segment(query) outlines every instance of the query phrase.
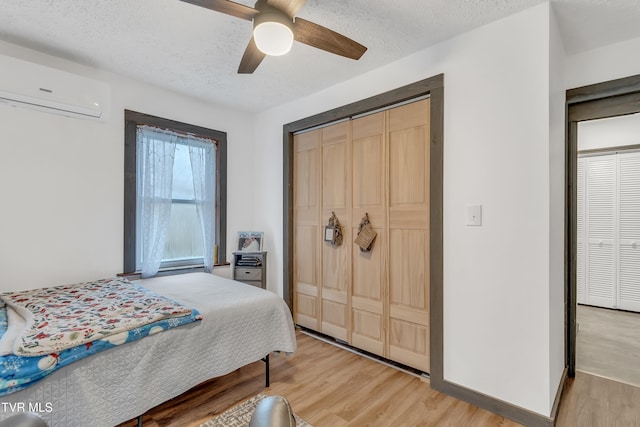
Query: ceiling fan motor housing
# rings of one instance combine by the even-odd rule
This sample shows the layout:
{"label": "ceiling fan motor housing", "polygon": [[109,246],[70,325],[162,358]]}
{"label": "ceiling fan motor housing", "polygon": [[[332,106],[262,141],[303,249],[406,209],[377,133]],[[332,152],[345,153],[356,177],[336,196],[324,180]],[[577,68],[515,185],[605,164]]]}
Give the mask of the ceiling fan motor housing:
{"label": "ceiling fan motor housing", "polygon": [[254,37],[257,47],[264,53],[268,55],[275,56],[283,55],[290,51],[294,39],[293,28],[293,20],[279,10],[270,7],[255,16],[253,21],[254,31]]}

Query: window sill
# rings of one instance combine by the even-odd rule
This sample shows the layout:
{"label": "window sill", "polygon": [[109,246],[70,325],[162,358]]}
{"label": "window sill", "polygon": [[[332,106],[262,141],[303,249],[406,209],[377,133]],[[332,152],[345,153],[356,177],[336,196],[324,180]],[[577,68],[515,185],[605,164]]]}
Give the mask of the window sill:
{"label": "window sill", "polygon": [[[174,268],[168,268],[162,269],[153,277],[159,277],[166,276],[183,274],[197,272],[204,272],[204,266],[186,266],[188,267]],[[141,272],[132,272],[130,273],[120,273],[116,275],[119,277],[123,277],[129,280],[136,280],[141,279]],[[214,268],[219,267],[229,266],[230,264],[231,263],[227,262],[222,263],[213,265]]]}

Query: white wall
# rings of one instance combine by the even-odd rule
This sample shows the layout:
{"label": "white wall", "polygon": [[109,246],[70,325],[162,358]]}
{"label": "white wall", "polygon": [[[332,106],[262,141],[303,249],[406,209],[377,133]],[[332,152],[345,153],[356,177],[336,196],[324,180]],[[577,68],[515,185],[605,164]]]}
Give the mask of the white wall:
{"label": "white wall", "polygon": [[640,55],[636,54],[640,51],[640,38],[630,40],[618,43],[570,56],[566,58],[565,79],[567,89],[588,85],[640,74]]}
{"label": "white wall", "polygon": [[636,145],[640,144],[640,113],[635,114],[581,122],[578,123],[578,151],[585,150],[632,145]]}
{"label": "white wall", "polygon": [[228,132],[228,245],[230,253],[235,231],[252,226],[254,202],[252,197],[239,189],[253,188],[254,170],[246,165],[253,164],[253,115],[231,111],[227,108],[213,106],[168,91],[102,71],[92,69],[6,43],[0,43],[0,54],[16,57],[87,76],[111,84],[112,102],[109,120],[105,123],[81,120],[18,108],[0,107],[0,127],[1,131],[0,182],[3,206],[0,216],[0,291],[55,285],[112,276],[123,270],[123,216],[124,108]]}
{"label": "white wall", "polygon": [[550,204],[549,216],[550,220],[549,233],[549,343],[549,393],[549,406],[553,406],[557,391],[554,387],[560,384],[565,365],[564,343],[565,339],[565,307],[564,303],[565,287],[564,273],[565,263],[564,249],[565,191],[565,86],[564,78],[565,53],[559,27],[555,15],[551,12],[549,45],[550,53],[550,65],[549,70],[550,82],[549,103],[550,107],[549,114],[549,170]]}
{"label": "white wall", "polygon": [[[558,88],[549,83],[563,70],[557,68],[558,53],[550,57],[550,5],[546,3],[473,31],[296,102],[259,114],[256,123],[256,139],[259,151],[255,167],[267,186],[257,200],[260,210],[259,225],[274,235],[282,236],[282,125],[315,114],[441,73],[445,73],[444,185],[444,375],[447,380],[544,415],[549,415],[559,380],[558,366],[562,366],[562,331],[557,331],[561,292],[556,288],[551,296],[550,287],[562,284],[557,266],[560,261],[551,259],[563,250],[549,247],[559,243],[549,235],[559,224],[557,214],[563,210],[557,206],[559,189],[549,181],[558,175],[558,113],[557,96],[550,102],[550,93],[557,95]],[[282,241],[274,241],[270,250],[278,268],[271,270],[269,281],[282,292]],[[471,203],[483,203],[483,227],[464,226],[464,206]],[[554,29],[553,43],[559,38]],[[553,115],[554,130],[549,127]]]}

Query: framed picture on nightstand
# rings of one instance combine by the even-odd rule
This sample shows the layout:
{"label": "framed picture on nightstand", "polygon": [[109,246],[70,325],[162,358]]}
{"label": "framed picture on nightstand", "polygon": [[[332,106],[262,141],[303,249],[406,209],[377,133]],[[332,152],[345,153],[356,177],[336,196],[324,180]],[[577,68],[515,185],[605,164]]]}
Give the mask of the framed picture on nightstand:
{"label": "framed picture on nightstand", "polygon": [[264,241],[264,232],[248,231],[238,231],[236,237],[236,252],[258,252],[263,251]]}

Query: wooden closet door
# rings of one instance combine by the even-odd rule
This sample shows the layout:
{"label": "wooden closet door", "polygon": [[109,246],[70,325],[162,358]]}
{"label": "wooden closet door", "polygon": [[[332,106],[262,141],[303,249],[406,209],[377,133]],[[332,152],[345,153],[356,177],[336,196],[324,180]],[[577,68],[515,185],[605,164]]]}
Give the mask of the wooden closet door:
{"label": "wooden closet door", "polygon": [[351,265],[350,260],[352,243],[351,222],[351,178],[350,174],[351,158],[349,121],[322,128],[322,222],[324,228],[333,212],[337,216],[343,231],[343,243],[339,246],[334,246],[326,242],[322,242],[322,272],[321,301],[322,309],[321,332],[344,341],[348,341],[349,323],[348,293],[351,280]]}
{"label": "wooden closet door", "polygon": [[294,261],[293,269],[294,281],[294,322],[300,325],[315,330],[320,330],[321,300],[320,296],[321,264],[321,250],[322,222],[320,216],[321,212],[322,166],[321,131],[316,131],[300,134],[294,136]]}
{"label": "wooden closet door", "polygon": [[429,132],[429,100],[427,99],[389,110],[389,310],[389,358],[424,371],[429,371]]}
{"label": "wooden closet door", "polygon": [[353,279],[351,305],[352,324],[351,345],[388,358],[385,352],[386,342],[386,311],[385,302],[387,282],[387,227],[386,162],[385,113],[379,113],[352,120],[352,156],[353,198],[352,219],[354,240],[361,220],[367,212],[371,223],[377,234],[372,250],[368,252],[360,252],[359,247],[352,243]]}

